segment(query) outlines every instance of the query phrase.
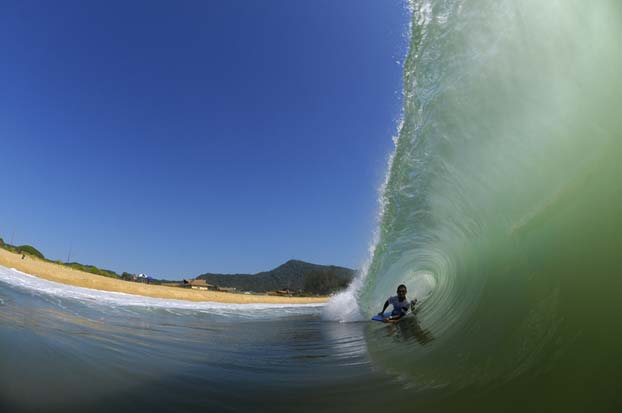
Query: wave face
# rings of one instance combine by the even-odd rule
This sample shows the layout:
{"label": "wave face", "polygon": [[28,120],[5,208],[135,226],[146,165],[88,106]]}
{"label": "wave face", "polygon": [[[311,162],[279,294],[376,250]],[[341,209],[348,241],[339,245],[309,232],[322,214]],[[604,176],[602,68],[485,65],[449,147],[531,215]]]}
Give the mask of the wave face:
{"label": "wave face", "polygon": [[479,411],[533,408],[537,411],[608,411],[615,406],[622,339],[619,317],[621,313],[622,191],[621,143],[622,87],[622,9],[620,1],[560,1],[446,0],[414,2],[410,51],[405,66],[404,113],[381,202],[383,209],[376,243],[368,269],[347,296],[355,297],[365,318],[379,311],[384,300],[402,283],[422,302],[413,331],[423,333],[425,346],[405,346],[397,353],[381,337],[369,336],[369,352],[378,361],[422,388],[443,390],[422,404],[443,411],[456,411],[464,406],[477,406]]}

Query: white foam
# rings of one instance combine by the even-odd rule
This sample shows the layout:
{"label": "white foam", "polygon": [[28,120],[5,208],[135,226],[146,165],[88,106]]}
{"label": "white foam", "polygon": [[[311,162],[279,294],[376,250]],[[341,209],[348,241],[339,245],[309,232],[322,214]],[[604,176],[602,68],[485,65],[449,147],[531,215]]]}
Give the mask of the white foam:
{"label": "white foam", "polygon": [[300,310],[322,307],[324,303],[316,304],[239,304],[208,302],[195,302],[180,300],[148,297],[116,292],[104,291],[68,285],[47,280],[30,275],[17,270],[0,266],[0,281],[16,287],[50,295],[79,300],[85,302],[106,305],[123,306],[168,308],[198,310],[231,310],[247,312],[257,310],[283,309]]}
{"label": "white foam", "polygon": [[364,319],[361,313],[358,301],[358,292],[361,287],[363,278],[359,275],[346,290],[333,296],[322,310],[322,318],[327,321],[350,322],[361,321]]}

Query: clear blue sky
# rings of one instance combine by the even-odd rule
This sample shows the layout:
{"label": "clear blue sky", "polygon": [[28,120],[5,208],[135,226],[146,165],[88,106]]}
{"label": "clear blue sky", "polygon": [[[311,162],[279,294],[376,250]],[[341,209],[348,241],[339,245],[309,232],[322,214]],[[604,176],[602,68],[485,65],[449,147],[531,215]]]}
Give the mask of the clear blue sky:
{"label": "clear blue sky", "polygon": [[361,0],[257,1],[18,1],[4,1],[0,15],[0,131],[3,186],[0,207],[0,237],[15,244],[33,244],[50,259],[73,260],[121,272],[144,272],[159,278],[177,279],[206,272],[256,272],[270,269],[292,258],[318,263],[358,267],[366,256],[374,225],[378,193],[401,109],[402,60],[407,50],[407,12],[402,1]]}

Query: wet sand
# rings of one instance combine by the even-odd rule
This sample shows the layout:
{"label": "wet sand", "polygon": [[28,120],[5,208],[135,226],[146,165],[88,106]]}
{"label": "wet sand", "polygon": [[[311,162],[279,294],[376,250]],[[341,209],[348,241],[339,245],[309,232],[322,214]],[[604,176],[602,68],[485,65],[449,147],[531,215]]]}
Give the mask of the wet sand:
{"label": "wet sand", "polygon": [[23,260],[21,254],[16,254],[0,248],[0,265],[9,268],[14,268],[25,273],[52,281],[75,286],[99,290],[117,292],[158,298],[194,301],[206,301],[226,303],[249,304],[263,303],[270,304],[301,304],[322,303],[327,301],[328,297],[287,297],[263,295],[249,295],[237,293],[229,293],[213,291],[201,291],[182,288],[148,284],[119,280],[80,271],[54,263],[49,262],[27,255]]}

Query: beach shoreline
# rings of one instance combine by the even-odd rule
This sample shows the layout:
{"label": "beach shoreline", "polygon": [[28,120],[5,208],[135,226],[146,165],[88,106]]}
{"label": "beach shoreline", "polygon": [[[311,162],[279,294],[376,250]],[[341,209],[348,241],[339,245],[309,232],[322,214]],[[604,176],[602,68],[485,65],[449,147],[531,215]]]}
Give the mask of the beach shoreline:
{"label": "beach shoreline", "polygon": [[0,265],[8,268],[12,268],[31,275],[51,281],[74,286],[112,292],[117,292],[154,298],[173,299],[197,302],[212,302],[236,304],[315,304],[327,302],[329,297],[289,297],[265,295],[251,295],[227,292],[194,290],[177,287],[132,282],[102,276],[81,271],[58,264],[42,260],[27,254],[22,259],[22,255],[0,248]]}

